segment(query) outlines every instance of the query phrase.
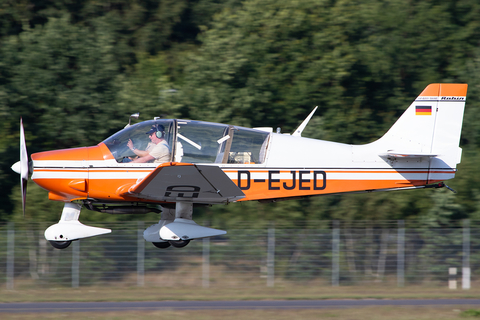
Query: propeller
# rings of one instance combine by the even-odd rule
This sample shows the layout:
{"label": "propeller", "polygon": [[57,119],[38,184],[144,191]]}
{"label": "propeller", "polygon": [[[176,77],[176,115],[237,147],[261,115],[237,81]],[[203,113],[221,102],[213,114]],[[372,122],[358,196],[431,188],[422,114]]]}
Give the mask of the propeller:
{"label": "propeller", "polygon": [[23,216],[25,216],[26,191],[29,172],[29,164],[28,157],[25,140],[25,137],[22,118],[20,120],[20,160],[11,167],[13,171],[17,172],[20,176],[20,180],[22,193],[22,202]]}

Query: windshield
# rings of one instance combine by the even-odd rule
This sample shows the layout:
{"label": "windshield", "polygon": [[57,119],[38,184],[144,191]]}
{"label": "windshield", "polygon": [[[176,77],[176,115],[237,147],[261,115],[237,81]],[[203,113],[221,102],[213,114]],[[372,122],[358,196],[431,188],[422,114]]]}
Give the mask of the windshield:
{"label": "windshield", "polygon": [[146,150],[150,142],[149,134],[146,134],[154,127],[163,126],[165,130],[165,140],[169,146],[172,146],[172,142],[174,137],[174,120],[152,120],[150,121],[146,121],[133,125],[118,132],[104,141],[105,145],[107,146],[117,162],[130,162],[136,156],[132,150],[127,145],[128,141],[131,140],[136,149],[142,150]]}

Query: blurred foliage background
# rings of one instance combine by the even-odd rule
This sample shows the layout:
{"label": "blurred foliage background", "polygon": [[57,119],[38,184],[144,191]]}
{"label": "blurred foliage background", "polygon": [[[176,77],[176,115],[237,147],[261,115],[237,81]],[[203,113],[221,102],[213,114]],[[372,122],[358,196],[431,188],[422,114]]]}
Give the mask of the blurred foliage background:
{"label": "blurred foliage background", "polygon": [[[142,121],[158,116],[221,122],[237,125],[282,127],[282,132],[292,132],[316,105],[320,107],[303,136],[347,143],[368,143],[380,137],[429,83],[454,82],[469,84],[462,140],[463,156],[457,177],[448,184],[459,192],[455,195],[445,190],[423,190],[355,195],[341,195],[295,200],[271,204],[244,203],[200,209],[196,214],[224,226],[246,220],[281,221],[293,224],[317,219],[375,220],[398,219],[419,219],[434,224],[444,224],[453,219],[480,219],[480,180],[477,159],[480,153],[480,13],[480,4],[473,0],[224,0],[8,0],[0,2],[0,115],[0,221],[21,219],[19,177],[9,167],[19,159],[19,118],[23,116],[29,153],[53,149],[95,145],[123,127],[132,113],[140,112]],[[62,204],[49,201],[45,192],[30,182],[27,198],[27,219],[55,221],[59,218]],[[82,215],[82,220],[129,220],[132,216],[112,216],[89,212]],[[152,214],[140,218],[151,220],[159,218]]]}

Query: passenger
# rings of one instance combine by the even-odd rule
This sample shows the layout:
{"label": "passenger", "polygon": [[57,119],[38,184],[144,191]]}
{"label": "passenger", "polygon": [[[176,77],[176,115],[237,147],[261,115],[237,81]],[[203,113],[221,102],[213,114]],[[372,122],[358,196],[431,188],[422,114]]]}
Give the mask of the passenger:
{"label": "passenger", "polygon": [[131,138],[127,143],[128,148],[139,157],[131,161],[137,163],[145,163],[147,162],[162,163],[170,161],[170,148],[167,143],[165,139],[165,128],[161,125],[153,125],[151,129],[145,134],[148,134],[151,141],[147,146],[146,150],[140,150],[134,147]]}

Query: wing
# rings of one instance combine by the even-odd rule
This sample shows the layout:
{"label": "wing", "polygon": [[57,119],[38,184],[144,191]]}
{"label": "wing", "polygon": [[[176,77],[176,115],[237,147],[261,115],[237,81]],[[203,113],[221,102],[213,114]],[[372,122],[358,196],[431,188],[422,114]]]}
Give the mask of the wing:
{"label": "wing", "polygon": [[218,166],[214,166],[172,163],[172,164],[159,166],[152,172],[137,184],[131,187],[124,195],[132,195],[139,198],[169,202],[182,201],[197,203],[207,203],[212,204],[233,202],[245,197],[244,193],[238,188]]}

